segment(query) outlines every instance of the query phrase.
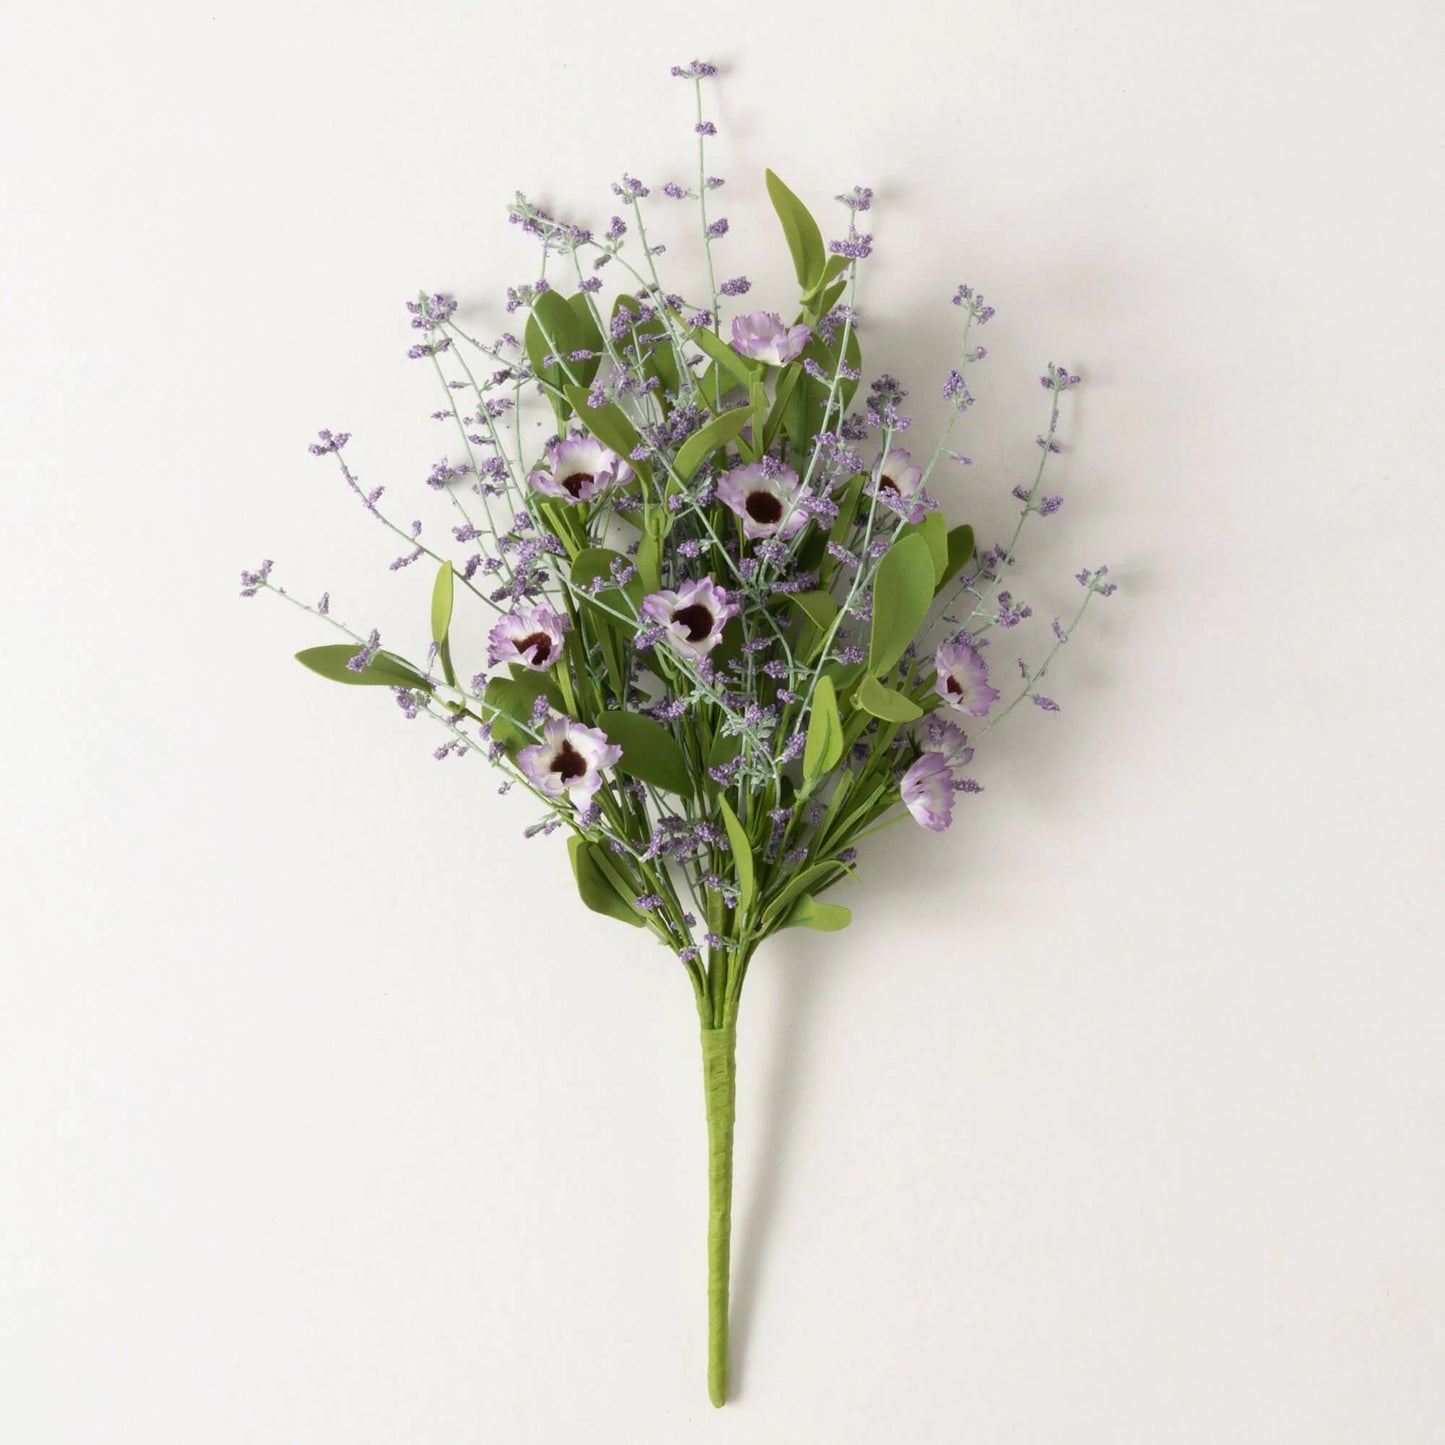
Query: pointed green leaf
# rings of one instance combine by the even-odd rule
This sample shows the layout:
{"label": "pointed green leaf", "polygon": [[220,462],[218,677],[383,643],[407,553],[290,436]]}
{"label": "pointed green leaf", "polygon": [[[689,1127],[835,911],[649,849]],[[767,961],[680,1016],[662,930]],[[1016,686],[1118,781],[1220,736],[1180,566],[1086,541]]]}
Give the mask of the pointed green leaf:
{"label": "pointed green leaf", "polygon": [[922,710],[905,695],[886,687],[871,675],[865,675],[855,695],[855,701],[860,709],[874,717],[890,722],[901,724],[915,720],[923,715]]}
{"label": "pointed green leaf", "polygon": [[938,590],[942,590],[943,586],[960,572],[972,560],[975,550],[975,538],[973,528],[969,525],[963,524],[948,531],[946,536],[947,548],[947,558],[943,577],[939,581]]}
{"label": "pointed green leaf", "polygon": [[531,706],[538,692],[528,684],[513,678],[496,676],[487,682],[477,709],[483,721],[490,724],[492,738],[511,754],[534,741],[522,728],[530,722]]}
{"label": "pointed green leaf", "polygon": [[[828,257],[822,273],[817,281],[802,294],[803,303],[811,303],[840,277],[850,263],[851,258],[837,253]],[[823,300],[814,309],[817,315],[824,315],[831,306],[831,301]],[[839,282],[839,289],[845,283]],[[837,295],[836,288],[833,294]]]}
{"label": "pointed green leaf", "polygon": [[674,466],[679,477],[685,481],[691,478],[705,459],[715,450],[736,438],[752,417],[751,407],[744,406],[730,409],[715,417],[687,439],[677,453]]}
{"label": "pointed green leaf", "polygon": [[596,846],[581,836],[575,834],[568,839],[568,849],[579,894],[584,904],[593,911],[637,927],[647,926],[645,916],[629,900],[622,897],[599,865],[594,851]]}
{"label": "pointed green leaf", "polygon": [[837,602],[830,593],[818,589],[801,592],[784,594],[782,601],[795,607],[817,627],[821,630],[826,630],[831,624],[838,610]]}
{"label": "pointed green leaf", "polygon": [[[713,738],[706,760],[706,766],[708,770],[716,769],[724,766],[738,756],[742,748],[742,741],[740,737],[719,732]],[[710,772],[705,774],[701,782],[709,796],[716,795],[722,787],[711,777]]]}
{"label": "pointed green leaf", "polygon": [[739,887],[737,910],[740,917],[746,915],[756,891],[755,868],[751,844],[741,823],[724,797],[720,797],[719,802],[734,861]]}
{"label": "pointed green leaf", "polygon": [[[649,527],[643,534],[640,540],[635,560],[641,585],[645,593],[655,592],[661,588],[661,566],[663,534]],[[668,514],[659,510],[653,515],[666,519]]]}
{"label": "pointed green leaf", "polygon": [[435,580],[431,608],[431,624],[433,641],[440,645],[447,640],[454,604],[454,584],[452,563],[448,559],[442,563]]}
{"label": "pointed green leaf", "polygon": [[532,705],[538,695],[545,695],[551,707],[559,713],[565,712],[562,695],[554,675],[554,669],[539,671],[517,663],[508,664],[508,670],[518,690],[516,696],[525,701],[526,716],[530,718]]}
{"label": "pointed green leaf", "polygon": [[787,913],[794,899],[801,893],[815,889],[820,891],[839,880],[840,865],[832,861],[810,865],[786,880],[777,890],[762,916],[762,928],[766,931],[772,930]]}
{"label": "pointed green leaf", "polygon": [[923,626],[931,606],[934,594],[934,568],[929,545],[917,534],[900,538],[883,556],[876,571],[873,592],[873,612],[868,669],[875,676],[885,673],[895,665]]}
{"label": "pointed green leaf", "polygon": [[749,387],[754,377],[760,373],[761,365],[750,358],[744,357],[714,332],[706,328],[695,328],[687,332],[687,340],[694,344],[722,370],[728,373],[734,382]]}
{"label": "pointed green leaf", "polygon": [[933,565],[935,589],[946,576],[948,561],[948,544],[946,530],[946,521],[942,512],[931,512],[926,515],[920,524],[907,523],[899,531],[899,537],[920,535],[928,546]]}
{"label": "pointed green leaf", "polygon": [[670,732],[659,723],[638,713],[607,709],[599,714],[597,724],[611,742],[623,748],[618,767],[623,773],[659,788],[684,796],[692,796],[693,781],[682,750]]}
{"label": "pointed green leaf", "polygon": [[850,925],[852,917],[851,911],[844,906],[820,902],[810,894],[804,893],[798,898],[782,923],[779,929],[802,926],[825,932],[837,931]]}
{"label": "pointed green leaf", "polygon": [[295,655],[297,660],[310,670],[329,680],[349,685],[401,687],[430,691],[430,685],[424,676],[403,659],[379,649],[364,669],[354,672],[346,664],[363,650],[358,644],[349,643],[324,645],[302,650]]}
{"label": "pointed green leaf", "polygon": [[589,360],[571,363],[571,369],[582,385],[590,385],[599,369],[605,350],[605,342],[593,313],[588,294],[578,291],[568,298],[568,304],[575,317],[574,350],[587,350],[595,353]]}
{"label": "pointed green leaf", "polygon": [[825,675],[819,678],[814,689],[805,744],[803,764],[804,778],[813,785],[837,764],[842,754],[843,733],[834,686],[830,678]]}
{"label": "pointed green leaf", "polygon": [[799,198],[770,169],[765,172],[766,186],[774,208],[778,215],[790,250],[799,284],[806,292],[815,287],[824,275],[826,259],[822,236],[816,222]]}

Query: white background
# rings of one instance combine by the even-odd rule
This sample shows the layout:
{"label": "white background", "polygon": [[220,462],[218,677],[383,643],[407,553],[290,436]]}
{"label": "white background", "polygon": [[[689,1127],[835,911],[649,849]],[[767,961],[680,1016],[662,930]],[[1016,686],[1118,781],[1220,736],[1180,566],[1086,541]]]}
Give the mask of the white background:
{"label": "white background", "polygon": [[[1445,1116],[1441,786],[1442,18],[1432,3],[1063,3],[739,5],[12,3],[0,23],[0,380],[5,662],[0,1107],[0,1438],[26,1445],[560,1441],[1433,1442],[1445,1438]],[[838,233],[832,194],[860,181],[878,190],[862,300],[868,367],[905,377],[926,450],[965,279],[999,308],[947,507],[1001,537],[1048,401],[1034,379],[1050,358],[1085,374],[1065,412],[1061,516],[1037,527],[1014,582],[1043,622],[1075,600],[1074,569],[1108,560],[1119,582],[1049,676],[1061,715],[1022,710],[979,751],[980,794],[943,838],[900,827],[870,846],[850,931],[781,937],[756,961],[740,1021],[734,1403],[717,1416],[704,1395],[704,1135],[691,994],[663,952],[580,908],[557,839],[521,842],[532,810],[474,762],[433,763],[425,725],[305,674],[288,654],[323,638],[280,602],[236,600],[238,570],[274,556],[278,580],[419,651],[429,576],[385,569],[395,549],[305,446],[320,425],[351,430],[350,461],[409,514],[436,516],[421,478],[447,446],[401,304],[420,287],[456,290],[479,330],[500,330],[499,293],[537,268],[503,209],[515,189],[605,227],[613,178],[691,176],[691,93],[667,67],[713,58],[725,272],[752,275],[754,304],[790,308],[790,269],[760,184],[771,164]],[[683,250],[685,213],[658,197],[659,233]]]}

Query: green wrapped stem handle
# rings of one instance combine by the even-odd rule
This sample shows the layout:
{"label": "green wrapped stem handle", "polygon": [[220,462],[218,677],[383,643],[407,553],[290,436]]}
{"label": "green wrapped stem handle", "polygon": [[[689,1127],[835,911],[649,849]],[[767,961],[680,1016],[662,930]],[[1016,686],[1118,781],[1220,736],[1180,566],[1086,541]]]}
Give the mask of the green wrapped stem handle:
{"label": "green wrapped stem handle", "polygon": [[736,1034],[734,1026],[701,1031],[709,1154],[708,1281],[709,1337],[708,1362],[708,1388],[712,1405],[720,1408],[726,1401],[728,1386],[728,1333],[732,1172],[736,1084],[735,1048]]}

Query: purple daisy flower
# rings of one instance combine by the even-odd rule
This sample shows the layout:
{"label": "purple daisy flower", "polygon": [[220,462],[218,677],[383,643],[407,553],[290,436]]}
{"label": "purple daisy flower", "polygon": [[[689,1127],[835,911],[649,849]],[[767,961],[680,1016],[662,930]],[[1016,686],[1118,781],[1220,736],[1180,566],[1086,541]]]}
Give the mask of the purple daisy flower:
{"label": "purple daisy flower", "polygon": [[524,607],[500,619],[489,632],[488,661],[493,666],[503,663],[518,663],[530,670],[545,671],[555,665],[561,654],[565,633],[569,625],[567,618],[544,604],[533,607]]}
{"label": "purple daisy flower", "polygon": [[573,503],[590,502],[608,488],[631,481],[634,474],[627,462],[594,438],[580,433],[574,433],[548,447],[544,463],[529,475],[529,483],[538,492]]}
{"label": "purple daisy flower", "polygon": [[587,806],[602,784],[601,770],[615,765],[622,755],[621,747],[611,743],[602,731],[587,727],[565,717],[551,720],[545,725],[542,742],[521,749],[517,756],[518,765],[529,782],[547,797],[560,799],[566,793],[574,805]]}
{"label": "purple daisy flower", "polygon": [[911,464],[910,454],[906,449],[892,448],[878,462],[875,469],[874,494],[911,523],[919,525],[927,514],[927,495],[922,489],[922,468]]}
{"label": "purple daisy flower", "polygon": [[930,751],[922,754],[904,774],[900,784],[901,799],[915,820],[922,826],[934,831],[945,831],[951,823],[954,798],[954,780],[953,771],[943,753]]}
{"label": "purple daisy flower", "polygon": [[716,485],[716,497],[742,519],[745,537],[756,539],[777,536],[784,540],[791,539],[808,521],[807,515],[800,505],[801,489],[797,473],[791,468],[772,461],[750,463],[725,473]]}
{"label": "purple daisy flower", "polygon": [[785,365],[799,356],[811,338],[811,328],[805,325],[786,326],[778,313],[756,311],[735,318],[732,323],[732,348],[742,355],[775,366]]}
{"label": "purple daisy flower", "polygon": [[695,581],[684,582],[676,591],[664,590],[646,596],[641,605],[641,614],[664,627],[667,639],[676,651],[698,662],[721,641],[724,623],[739,611],[739,605],[731,600],[726,590],[715,585],[710,577]]}
{"label": "purple daisy flower", "polygon": [[934,659],[937,673],[935,690],[949,705],[970,716],[983,718],[1001,694],[988,684],[988,667],[980,653],[966,641],[941,644]]}

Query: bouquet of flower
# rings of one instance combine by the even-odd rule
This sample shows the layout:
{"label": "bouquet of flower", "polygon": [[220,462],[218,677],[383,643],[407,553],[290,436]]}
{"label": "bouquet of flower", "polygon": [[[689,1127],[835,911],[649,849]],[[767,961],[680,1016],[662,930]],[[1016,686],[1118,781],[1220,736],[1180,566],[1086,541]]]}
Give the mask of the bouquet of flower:
{"label": "bouquet of flower", "polygon": [[[484,341],[464,329],[451,296],[421,293],[410,304],[414,356],[435,372],[456,447],[425,479],[451,513],[448,545],[392,521],[347,462],[347,434],[322,431],[310,451],[331,457],[362,506],[403,540],[393,571],[426,561],[432,569],[429,646],[413,661],[335,616],[328,595],[308,606],[273,581],[271,561],[243,574],[243,595],[279,594],[340,632],[344,640],[298,653],[304,666],[335,682],[388,689],[407,718],[427,715],[446,731],[436,756],[480,754],[543,809],[527,836],[563,831],[579,896],[587,908],[649,934],[675,958],[694,993],[700,1025],[709,1154],[709,1393],[715,1406],[726,1399],[736,1020],[749,965],[764,941],[786,928],[842,929],[851,918],[834,891],[857,878],[860,841],[903,817],[939,832],[949,826],[978,738],[1022,702],[1057,711],[1037,685],[1094,597],[1114,590],[1103,567],[1079,573],[1083,596],[1071,621],[1054,620],[1051,649],[1004,700],[990,666],[990,634],[1031,616],[1004,585],[1024,524],[1061,506],[1042,490],[1063,396],[1080,378],[1051,363],[1041,379],[1050,401],[1036,472],[1014,488],[1019,518],[1007,542],[980,550],[969,525],[948,525],[929,487],[940,462],[964,463],[949,435],[972,401],[965,370],[986,355],[973,337],[994,312],[968,285],[952,296],[962,318],[958,363],[941,382],[950,422],[926,456],[903,446],[905,389],[889,374],[873,379],[855,409],[863,374],[855,287],[872,238],[859,229],[873,194],[861,186],[842,194],[847,232],[828,243],[804,203],[770,171],[765,182],[798,278],[794,312],[742,309],[748,278],[717,279],[714,248],[729,226],[709,208],[723,181],[707,173],[702,82],[716,70],[700,61],[674,70],[696,93],[697,180],[660,188],[670,203],[696,205],[708,290],[693,299],[667,289],[645,227],[646,185],[627,174],[613,186],[618,212],[600,232],[562,221],[518,194],[509,216],[541,246],[540,278],[506,292],[519,332]],[[454,607],[483,609],[490,629],[485,659],[453,645]],[[529,447],[524,422],[540,413],[551,436]],[[604,301],[603,280],[622,274],[620,290]]]}

